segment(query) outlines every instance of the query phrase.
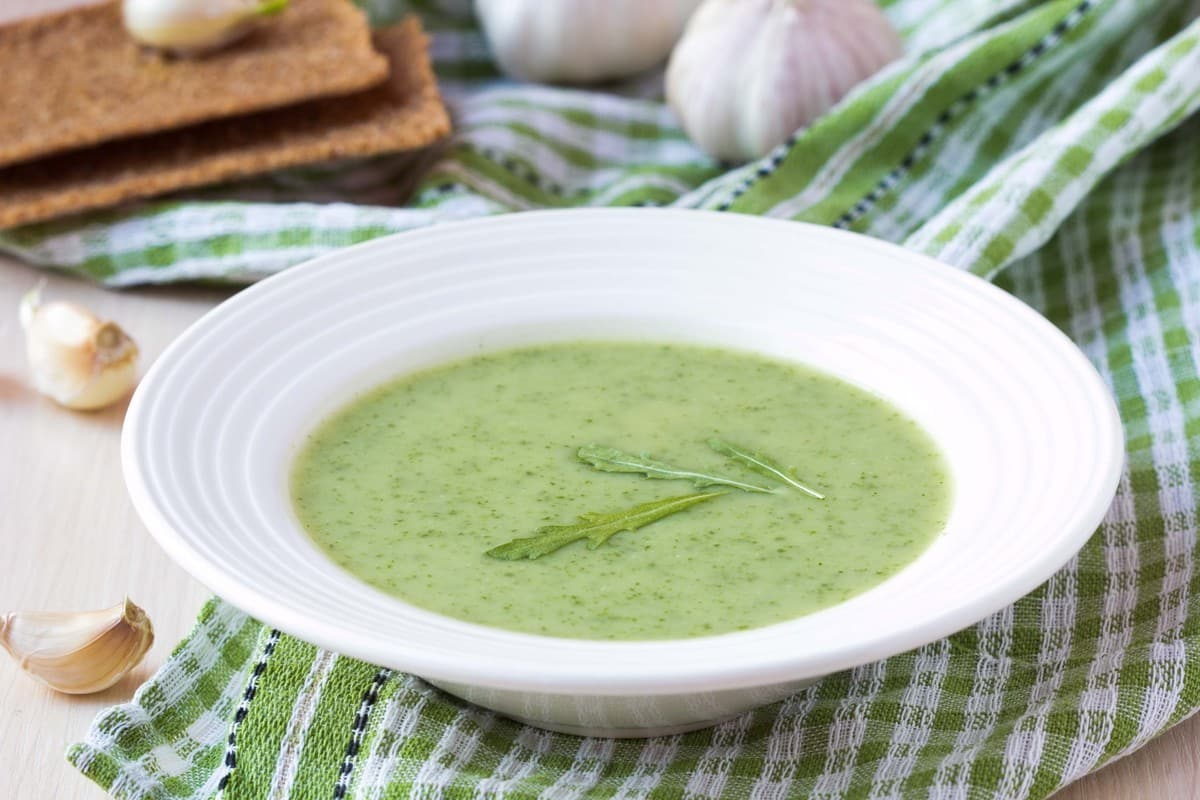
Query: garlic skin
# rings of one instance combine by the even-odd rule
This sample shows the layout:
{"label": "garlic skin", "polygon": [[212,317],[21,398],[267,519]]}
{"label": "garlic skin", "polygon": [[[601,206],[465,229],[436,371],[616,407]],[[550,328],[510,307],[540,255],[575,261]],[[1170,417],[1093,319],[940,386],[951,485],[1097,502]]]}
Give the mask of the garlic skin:
{"label": "garlic skin", "polygon": [[129,599],[110,608],[84,612],[15,612],[0,618],[0,645],[14,657],[22,668],[56,691],[71,694],[84,694],[103,691],[116,683],[141,662],[154,640],[152,625],[144,611]]}
{"label": "garlic skin", "polygon": [[36,389],[69,409],[94,410],[110,405],[126,395],[136,382],[138,347],[116,323],[100,320],[83,306],[66,302],[41,303],[41,287],[26,293],[20,304],[20,320],[26,336],[26,351]]}
{"label": "garlic skin", "polygon": [[288,0],[122,0],[122,14],[124,25],[133,38],[146,45],[183,55],[198,55],[224,46],[249,33],[263,18],[279,12],[287,5]]}
{"label": "garlic skin", "polygon": [[712,156],[732,163],[760,158],[826,111],[854,87],[902,54],[902,41],[877,6],[869,0],[706,0],[691,20],[671,57],[666,76],[666,98],[691,140]]}
{"label": "garlic skin", "polygon": [[497,61],[506,74],[523,80],[551,83],[589,83],[632,76],[665,60],[682,32],[689,17],[702,0],[475,0],[475,7]]}

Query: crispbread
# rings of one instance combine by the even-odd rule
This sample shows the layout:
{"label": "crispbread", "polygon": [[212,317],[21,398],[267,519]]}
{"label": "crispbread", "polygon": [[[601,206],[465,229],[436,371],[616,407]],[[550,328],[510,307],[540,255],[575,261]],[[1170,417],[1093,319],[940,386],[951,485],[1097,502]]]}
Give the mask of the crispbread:
{"label": "crispbread", "polygon": [[97,146],[0,169],[0,228],[172,191],[311,162],[410,149],[430,144],[447,133],[451,124],[440,99],[426,50],[426,41],[418,21],[412,18],[376,33],[375,44],[390,62],[390,79],[381,86],[341,98],[331,98]]}
{"label": "crispbread", "polygon": [[197,59],[166,56],[138,45],[123,28],[119,0],[111,1],[18,21],[0,27],[0,166],[29,160],[60,151],[329,96],[355,92],[381,83],[386,78],[387,62],[372,47],[366,17],[348,0],[294,0],[281,14],[230,47]]}

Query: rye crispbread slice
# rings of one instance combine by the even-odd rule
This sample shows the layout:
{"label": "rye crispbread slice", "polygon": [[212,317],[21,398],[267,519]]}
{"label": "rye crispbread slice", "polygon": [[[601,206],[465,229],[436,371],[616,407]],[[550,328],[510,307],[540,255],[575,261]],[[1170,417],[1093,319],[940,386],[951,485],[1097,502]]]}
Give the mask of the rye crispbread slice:
{"label": "rye crispbread slice", "polygon": [[413,17],[375,34],[375,45],[390,61],[390,77],[384,85],[342,98],[331,98],[101,145],[0,169],[0,229],[145,197],[307,163],[419,148],[435,141],[450,131],[450,120],[440,100],[419,21]]}
{"label": "rye crispbread slice", "polygon": [[137,44],[122,26],[120,0],[100,3],[0,25],[0,167],[75,148],[334,95],[353,93],[383,82],[388,64],[372,47],[367,19],[349,0],[297,0],[239,42],[203,57],[183,58],[162,54]]}

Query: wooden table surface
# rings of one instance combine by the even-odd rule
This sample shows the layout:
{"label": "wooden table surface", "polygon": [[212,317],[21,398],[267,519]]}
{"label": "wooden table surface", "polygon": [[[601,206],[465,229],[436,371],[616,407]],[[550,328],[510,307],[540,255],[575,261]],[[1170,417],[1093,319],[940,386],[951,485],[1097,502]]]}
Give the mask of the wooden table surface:
{"label": "wooden table surface", "polygon": [[[120,684],[101,694],[84,697],[59,696],[30,679],[0,652],[0,800],[99,800],[105,795],[68,765],[62,755],[67,744],[79,740],[98,711],[111,704],[127,701],[139,684],[161,665],[172,647],[187,632],[207,593],[156,546],[132,509],[120,474],[119,435],[125,404],[94,414],[65,411],[30,390],[16,310],[20,295],[45,275],[0,255],[0,549],[0,614],[12,610],[86,609],[111,605],[127,594],[148,611],[156,628],[156,642],[143,664]],[[1197,715],[1136,753],[1078,782],[1056,795],[1061,800],[1200,800],[1200,719]],[[152,289],[111,293],[70,278],[50,276],[47,291],[49,297],[77,300],[123,325],[139,343],[144,370],[177,334],[226,295],[220,292],[191,289]],[[75,4],[80,0],[0,0],[0,20]]]}

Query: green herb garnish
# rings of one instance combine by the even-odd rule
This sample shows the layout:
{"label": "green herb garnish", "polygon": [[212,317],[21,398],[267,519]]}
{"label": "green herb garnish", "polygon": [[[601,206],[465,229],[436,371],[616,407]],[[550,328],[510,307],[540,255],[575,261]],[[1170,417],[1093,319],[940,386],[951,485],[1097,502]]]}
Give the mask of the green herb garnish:
{"label": "green herb garnish", "polygon": [[284,10],[288,5],[291,0],[263,0],[253,11],[253,13],[262,16],[269,16],[277,14]]}
{"label": "green herb garnish", "polygon": [[741,463],[750,469],[763,475],[776,479],[817,499],[824,500],[826,495],[806,486],[789,473],[786,468],[760,453],[735,445],[723,440],[715,438],[708,440],[708,445],[717,452]]}
{"label": "green herb garnish", "polygon": [[647,478],[670,480],[685,480],[700,488],[717,485],[726,486],[749,492],[770,493],[770,489],[721,476],[685,469],[653,459],[647,455],[635,455],[610,447],[589,444],[577,450],[577,459],[600,471],[614,473],[639,473]]}
{"label": "green herb garnish", "polygon": [[589,513],[581,515],[578,523],[571,525],[554,525],[538,528],[535,536],[515,539],[487,551],[487,555],[503,560],[535,559],[582,539],[588,539],[588,549],[597,548],[618,532],[637,530],[663,518],[681,512],[695,505],[726,494],[723,490],[672,497],[643,503],[626,510],[609,513]]}

